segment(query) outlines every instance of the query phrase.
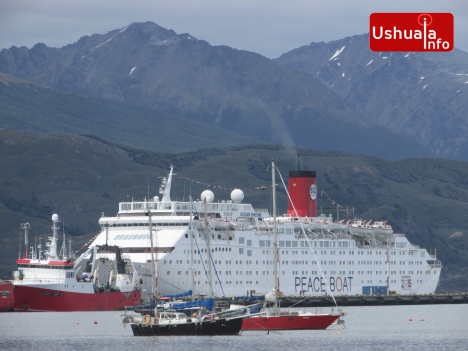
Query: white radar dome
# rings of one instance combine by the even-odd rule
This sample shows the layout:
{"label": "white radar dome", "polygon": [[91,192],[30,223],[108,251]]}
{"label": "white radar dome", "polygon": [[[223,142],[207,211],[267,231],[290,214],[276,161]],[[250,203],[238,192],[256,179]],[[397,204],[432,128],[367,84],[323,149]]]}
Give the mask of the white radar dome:
{"label": "white radar dome", "polygon": [[52,217],[52,221],[59,221],[59,217],[58,214],[53,214]]}
{"label": "white radar dome", "polygon": [[238,189],[234,189],[231,193],[231,198],[234,203],[240,203],[244,198],[244,194],[242,190]]}
{"label": "white radar dome", "polygon": [[201,199],[202,201],[206,199],[207,204],[208,203],[211,203],[214,199],[214,195],[212,191],[208,190],[204,190],[201,195]]}

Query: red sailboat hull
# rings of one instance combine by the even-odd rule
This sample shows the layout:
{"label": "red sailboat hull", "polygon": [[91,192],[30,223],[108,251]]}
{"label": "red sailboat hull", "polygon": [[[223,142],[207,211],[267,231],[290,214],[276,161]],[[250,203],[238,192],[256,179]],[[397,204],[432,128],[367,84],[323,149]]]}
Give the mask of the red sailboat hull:
{"label": "red sailboat hull", "polygon": [[241,330],[312,330],[325,329],[340,317],[339,315],[331,315],[327,314],[319,315],[310,314],[298,315],[288,315],[270,316],[256,316],[244,319]]}
{"label": "red sailboat hull", "polygon": [[102,311],[123,310],[127,306],[132,306],[139,305],[141,301],[141,296],[139,291],[123,292],[82,293],[54,290],[25,286],[15,286],[14,291],[14,310],[19,312],[26,311],[54,311],[58,312],[73,311]]}
{"label": "red sailboat hull", "polygon": [[14,287],[11,281],[1,281],[0,284],[0,312],[5,312],[12,311],[14,306],[14,300],[13,287]]}

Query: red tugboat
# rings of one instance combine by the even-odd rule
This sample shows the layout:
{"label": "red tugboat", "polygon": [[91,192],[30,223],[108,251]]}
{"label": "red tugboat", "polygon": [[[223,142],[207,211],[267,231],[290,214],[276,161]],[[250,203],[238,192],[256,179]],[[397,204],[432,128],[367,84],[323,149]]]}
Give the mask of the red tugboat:
{"label": "red tugboat", "polygon": [[[275,265],[274,263],[275,284],[275,288],[271,294],[269,294],[274,302],[274,308],[270,308],[269,315],[263,314],[244,319],[241,327],[242,331],[249,330],[304,330],[325,329],[340,318],[341,313],[319,314],[296,312],[282,312],[278,306],[279,281],[278,270],[279,258],[277,232],[276,203],[275,179],[276,165],[272,162],[273,215],[274,251]],[[316,216],[316,201],[317,189],[315,183],[315,172],[305,171],[292,171],[289,176],[289,192],[290,196],[288,215],[295,217],[312,217]]]}
{"label": "red tugboat", "polygon": [[105,245],[95,246],[86,252],[75,262],[66,255],[65,237],[60,254],[57,254],[57,237],[59,216],[55,213],[52,217],[53,225],[52,229],[53,235],[45,246],[49,248],[42,253],[40,244],[37,254],[33,247],[29,258],[27,252],[27,232],[29,227],[29,223],[21,224],[25,232],[25,248],[24,257],[17,260],[18,270],[14,272],[14,311],[99,311],[122,310],[126,307],[140,303],[141,297],[138,287],[140,281],[137,274],[130,274],[131,261],[122,259],[119,247]]}

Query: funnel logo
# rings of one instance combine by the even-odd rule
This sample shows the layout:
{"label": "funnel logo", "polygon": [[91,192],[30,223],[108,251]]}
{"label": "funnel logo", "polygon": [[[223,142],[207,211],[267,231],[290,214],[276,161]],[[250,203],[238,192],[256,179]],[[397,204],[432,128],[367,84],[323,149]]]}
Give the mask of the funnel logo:
{"label": "funnel logo", "polygon": [[315,184],[311,184],[310,188],[309,189],[309,195],[311,199],[311,200],[315,200],[317,196],[317,188]]}
{"label": "funnel logo", "polygon": [[454,47],[454,16],[450,13],[371,13],[369,22],[370,50],[378,52],[383,51],[400,51],[404,52],[413,51],[425,51],[432,52],[443,51],[445,52],[452,51]]}

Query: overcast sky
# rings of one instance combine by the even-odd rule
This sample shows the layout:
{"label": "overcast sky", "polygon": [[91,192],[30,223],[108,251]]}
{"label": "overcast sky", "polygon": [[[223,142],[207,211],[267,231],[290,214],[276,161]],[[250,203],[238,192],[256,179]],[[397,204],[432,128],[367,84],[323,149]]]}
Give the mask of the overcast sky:
{"label": "overcast sky", "polygon": [[60,47],[76,42],[80,37],[97,33],[103,34],[135,22],[151,21],[167,29],[172,29],[177,33],[188,33],[213,45],[226,45],[234,48],[252,51],[273,58],[300,46],[322,41],[327,42],[358,34],[368,33],[369,15],[374,12],[451,12],[455,18],[455,47],[468,52],[468,0],[253,0],[41,0],[0,0],[0,49],[15,46],[26,46],[30,48],[39,41],[51,47]]}

